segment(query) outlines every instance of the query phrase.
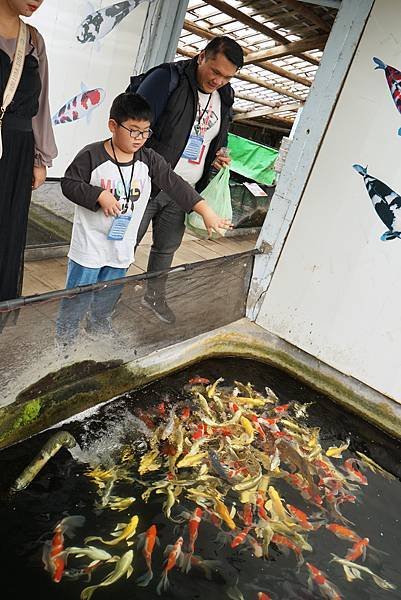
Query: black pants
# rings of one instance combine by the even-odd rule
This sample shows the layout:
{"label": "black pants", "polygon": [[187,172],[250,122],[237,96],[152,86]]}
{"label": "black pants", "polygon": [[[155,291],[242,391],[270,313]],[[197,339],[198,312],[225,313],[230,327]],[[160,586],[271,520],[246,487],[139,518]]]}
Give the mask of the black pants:
{"label": "black pants", "polygon": [[[153,239],[147,267],[147,272],[154,272],[169,269],[172,263],[175,251],[180,247],[185,230],[185,211],[176,204],[165,192],[161,191],[157,196],[151,198],[146,209],[139,228],[137,238],[137,246],[144,236],[149,226],[152,221],[152,235]],[[147,294],[165,295],[167,276],[160,276],[148,281]]]}

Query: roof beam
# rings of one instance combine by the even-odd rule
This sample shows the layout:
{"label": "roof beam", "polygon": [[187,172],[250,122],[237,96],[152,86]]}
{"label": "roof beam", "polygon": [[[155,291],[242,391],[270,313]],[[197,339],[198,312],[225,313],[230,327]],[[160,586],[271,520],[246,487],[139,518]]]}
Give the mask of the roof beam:
{"label": "roof beam", "polygon": [[[260,67],[279,76],[290,80],[310,88],[312,82],[306,78],[286,70],[268,61],[264,61],[256,64]],[[183,28],[188,31],[206,39],[213,39],[217,35],[196,25],[192,21],[185,20]],[[243,47],[241,47],[246,58],[250,53],[250,51]]]}
{"label": "roof beam", "polygon": [[331,8],[339,9],[341,5],[341,0],[298,0],[298,1],[316,5],[323,6]]}
{"label": "roof beam", "polygon": [[273,108],[280,106],[280,103],[278,102],[266,100],[265,98],[254,95],[249,94],[239,91],[234,88],[235,97],[246,101],[266,106]]}
{"label": "roof beam", "polygon": [[286,133],[291,130],[293,123],[290,121],[285,122],[281,121],[277,121],[276,124],[271,123],[267,121],[258,121],[250,119],[245,119],[242,121],[237,123],[237,125],[244,125],[261,128],[262,129],[268,129],[281,132]]}
{"label": "roof beam", "polygon": [[[207,4],[234,18],[240,22],[282,44],[287,44],[291,42],[284,36],[280,34],[273,29],[268,27],[241,11],[231,6],[226,2],[222,0],[207,0]],[[319,63],[316,59],[305,54],[298,54],[297,52],[296,56],[312,64],[318,65]]]}
{"label": "roof beam", "polygon": [[[266,80],[253,76],[239,72],[235,76],[235,78],[263,87],[284,96],[290,97],[296,100],[300,101],[304,101],[304,98],[280,86],[268,83]],[[198,54],[197,52],[183,48],[177,48],[177,53],[188,57],[192,58]]]}
{"label": "roof beam", "polygon": [[290,55],[294,56],[299,52],[305,50],[310,50],[318,48],[321,49],[325,44],[328,38],[328,34],[324,34],[322,35],[308,38],[282,45],[279,45],[272,48],[247,54],[245,60],[245,64],[253,63],[257,63],[267,58],[279,58]]}
{"label": "roof beam", "polygon": [[244,119],[249,119],[261,117],[265,117],[276,114],[281,112],[290,111],[296,111],[303,105],[299,103],[294,103],[292,104],[283,104],[276,108],[270,108],[256,109],[249,111],[235,115],[233,119],[235,121],[240,121]]}
{"label": "roof beam", "polygon": [[315,12],[314,9],[306,5],[302,4],[297,0],[286,0],[286,5],[294,8],[295,12],[301,15],[311,22],[318,26],[322,31],[329,32],[331,31],[331,25]]}

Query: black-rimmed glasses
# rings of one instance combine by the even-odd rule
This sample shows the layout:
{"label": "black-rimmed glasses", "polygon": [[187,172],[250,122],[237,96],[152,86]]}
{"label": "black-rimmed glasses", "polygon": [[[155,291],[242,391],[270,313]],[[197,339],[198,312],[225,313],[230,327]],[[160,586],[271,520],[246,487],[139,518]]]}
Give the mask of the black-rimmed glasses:
{"label": "black-rimmed glasses", "polygon": [[136,139],[143,138],[141,139],[146,139],[150,138],[153,132],[150,128],[144,131],[136,130],[131,129],[127,127],[120,123],[118,125],[124,129],[129,132],[131,138]]}

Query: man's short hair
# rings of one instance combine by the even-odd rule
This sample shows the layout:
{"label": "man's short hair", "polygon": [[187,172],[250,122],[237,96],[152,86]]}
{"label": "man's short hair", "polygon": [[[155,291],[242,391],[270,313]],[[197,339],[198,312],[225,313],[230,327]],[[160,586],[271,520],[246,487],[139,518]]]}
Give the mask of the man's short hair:
{"label": "man's short hair", "polygon": [[235,65],[238,69],[242,68],[244,61],[243,51],[240,45],[232,39],[226,36],[217,36],[208,43],[204,50],[206,58],[213,57],[219,53],[223,53],[227,59]]}
{"label": "man's short hair", "polygon": [[127,120],[132,119],[139,121],[152,121],[152,111],[147,101],[141,96],[139,94],[126,92],[118,95],[113,101],[110,111],[110,118],[120,124]]}

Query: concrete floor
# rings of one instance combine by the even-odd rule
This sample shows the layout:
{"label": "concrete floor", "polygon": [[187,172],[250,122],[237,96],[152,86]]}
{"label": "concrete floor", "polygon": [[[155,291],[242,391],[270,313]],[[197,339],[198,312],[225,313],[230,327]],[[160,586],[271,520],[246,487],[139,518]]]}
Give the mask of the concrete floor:
{"label": "concrete floor", "polygon": [[[173,266],[226,256],[250,250],[255,247],[257,234],[247,236],[222,238],[215,240],[200,239],[188,233],[185,233],[182,245],[175,254]],[[63,289],[66,275],[67,257],[63,257],[26,262],[24,272],[23,296],[25,296]],[[135,262],[128,271],[128,275],[140,274],[146,271],[147,262],[151,244],[151,232],[148,232],[136,252]]]}

